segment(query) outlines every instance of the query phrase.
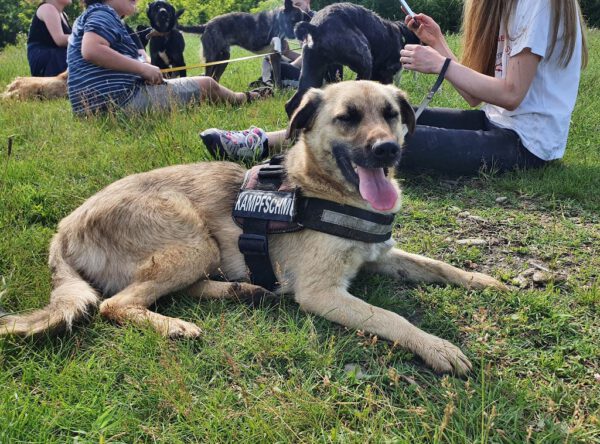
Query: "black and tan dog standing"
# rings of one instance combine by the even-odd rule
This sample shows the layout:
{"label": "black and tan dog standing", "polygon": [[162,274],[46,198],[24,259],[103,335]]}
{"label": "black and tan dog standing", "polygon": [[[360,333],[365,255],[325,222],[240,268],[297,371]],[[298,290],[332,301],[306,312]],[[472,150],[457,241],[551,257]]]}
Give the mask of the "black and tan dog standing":
{"label": "black and tan dog standing", "polygon": [[[198,337],[202,332],[196,324],[158,314],[147,309],[161,296],[178,291],[200,298],[242,298],[264,293],[264,289],[246,282],[247,268],[238,247],[239,229],[232,219],[232,208],[246,171],[236,163],[212,162],[168,167],[130,176],[113,183],[90,198],[60,222],[50,247],[49,264],[52,271],[54,288],[47,307],[26,315],[6,315],[0,319],[0,334],[30,335],[61,327],[70,328],[73,321],[84,316],[90,308],[98,306],[101,315],[117,323],[149,324],[166,336]],[[335,83],[323,90],[310,89],[290,123],[290,131],[300,131],[300,139],[287,153],[284,163],[288,186],[300,188],[304,195],[381,213],[394,213],[400,209],[400,190],[393,176],[403,141],[403,124],[414,130],[414,114],[403,93],[394,87],[367,81]],[[381,273],[403,281],[453,284],[476,289],[491,287],[502,289],[503,285],[490,276],[461,270],[447,264],[394,248],[393,240],[377,243],[358,242],[307,229],[296,232],[269,236],[270,256],[280,284],[279,294],[293,294],[300,308],[351,328],[362,329],[399,344],[415,353],[435,370],[463,374],[471,368],[468,358],[455,345],[419,329],[397,314],[368,304],[348,292],[349,283],[361,269]],[[227,280],[213,280],[218,276]]]}
{"label": "black and tan dog standing", "polygon": [[[175,10],[174,6],[164,0],[156,0],[148,4],[146,12],[148,18],[152,29],[150,33],[146,37],[149,42],[149,49],[152,64],[162,69],[181,67],[185,66],[184,54],[185,46],[185,41],[182,33],[177,29],[178,19],[184,13],[184,9]],[[171,73],[165,74],[165,77],[186,77],[186,70],[180,70]]]}
{"label": "black and tan dog standing", "polygon": [[[293,5],[292,0],[284,0],[284,6],[273,10],[260,12],[256,14],[241,12],[235,12],[219,15],[203,25],[195,26],[180,26],[181,31],[201,34],[204,60],[208,63],[230,59],[230,46],[239,46],[251,52],[262,53],[271,51],[272,40],[276,37],[282,40],[295,38],[294,27],[298,22],[311,20],[309,15]],[[219,81],[227,66],[227,62],[207,67],[206,74]]]}

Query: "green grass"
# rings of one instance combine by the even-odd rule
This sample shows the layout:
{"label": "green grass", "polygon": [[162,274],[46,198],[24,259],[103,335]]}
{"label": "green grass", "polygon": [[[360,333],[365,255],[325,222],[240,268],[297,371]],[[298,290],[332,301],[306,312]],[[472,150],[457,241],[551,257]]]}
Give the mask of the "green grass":
{"label": "green grass", "polygon": [[[465,380],[434,375],[409,353],[375,339],[300,312],[292,301],[255,309],[227,302],[196,302],[183,296],[161,300],[157,311],[196,322],[206,332],[200,341],[168,341],[149,330],[111,325],[96,315],[69,334],[35,339],[0,339],[0,443],[27,442],[376,442],[509,442],[600,442],[600,310],[600,213],[600,32],[591,32],[591,63],[583,75],[565,159],[540,171],[458,179],[426,174],[401,176],[406,199],[395,230],[399,246],[467,268],[487,272],[509,283],[535,262],[564,277],[537,288],[530,283],[504,294],[435,286],[402,286],[381,277],[361,276],[351,291],[373,304],[401,313],[427,331],[458,343],[475,364],[474,372]],[[47,303],[51,276],[46,265],[48,243],[59,221],[96,191],[122,176],[162,166],[209,159],[196,134],[206,127],[243,128],[253,124],[272,130],[285,127],[284,95],[245,107],[203,106],[162,116],[73,118],[67,101],[0,103],[0,304],[7,311],[30,310]],[[28,74],[24,44],[0,52],[0,89],[18,75]],[[239,91],[258,76],[260,60],[229,66],[222,83]],[[401,85],[418,103],[434,80],[431,76],[405,74]],[[434,106],[464,106],[449,85],[434,99]],[[190,37],[186,57],[190,63],[198,62],[198,39]],[[488,246],[460,246],[454,241],[469,237],[484,238]],[[346,364],[360,364],[363,377],[343,371]],[[7,138],[13,137],[12,154],[7,152]],[[495,202],[500,195],[509,198],[502,204]]]}

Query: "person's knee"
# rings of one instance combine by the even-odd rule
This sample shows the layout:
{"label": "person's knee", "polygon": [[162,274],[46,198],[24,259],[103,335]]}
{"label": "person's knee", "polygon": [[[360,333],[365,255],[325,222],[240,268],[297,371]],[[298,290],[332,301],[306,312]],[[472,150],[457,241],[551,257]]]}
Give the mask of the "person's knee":
{"label": "person's knee", "polygon": [[205,76],[198,76],[196,79],[198,84],[201,89],[202,90],[208,92],[218,90],[220,87],[218,83],[211,77]]}

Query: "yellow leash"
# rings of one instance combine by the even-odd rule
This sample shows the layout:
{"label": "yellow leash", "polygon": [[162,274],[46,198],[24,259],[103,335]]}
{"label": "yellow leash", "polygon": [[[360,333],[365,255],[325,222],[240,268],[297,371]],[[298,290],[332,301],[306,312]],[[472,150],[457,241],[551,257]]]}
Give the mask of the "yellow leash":
{"label": "yellow leash", "polygon": [[[276,54],[281,54],[277,52],[272,52],[270,53],[253,55],[231,59],[212,62],[194,64],[181,67],[168,68],[159,70],[163,73],[167,73],[179,71],[189,69],[194,69],[207,67],[227,63],[233,63],[252,59],[259,58]],[[290,48],[290,50],[297,50],[302,48]]]}

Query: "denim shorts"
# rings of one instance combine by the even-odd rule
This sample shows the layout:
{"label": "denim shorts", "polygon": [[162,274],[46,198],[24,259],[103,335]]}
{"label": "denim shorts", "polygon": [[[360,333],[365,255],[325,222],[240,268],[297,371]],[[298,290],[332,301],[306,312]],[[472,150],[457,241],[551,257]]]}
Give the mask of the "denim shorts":
{"label": "denim shorts", "polygon": [[201,89],[196,80],[192,77],[187,78],[167,79],[164,84],[156,85],[142,85],[124,107],[125,112],[143,113],[152,110],[156,110],[161,111],[175,109],[180,107],[201,102]]}

